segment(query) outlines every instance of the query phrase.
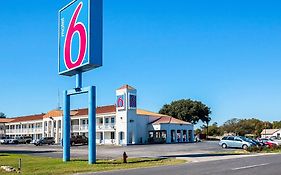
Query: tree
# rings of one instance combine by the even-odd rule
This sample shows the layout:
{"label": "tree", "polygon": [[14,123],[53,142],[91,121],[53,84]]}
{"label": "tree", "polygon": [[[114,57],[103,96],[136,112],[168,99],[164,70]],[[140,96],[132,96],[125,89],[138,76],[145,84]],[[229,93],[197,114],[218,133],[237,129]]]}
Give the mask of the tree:
{"label": "tree", "polygon": [[201,134],[202,132],[202,130],[198,128],[195,130],[195,135]]}
{"label": "tree", "polygon": [[265,126],[269,129],[270,128],[272,128],[272,124],[268,122],[264,122],[254,118],[248,119],[240,119],[234,118],[225,122],[221,127],[222,132],[230,133],[234,133],[238,135],[242,135],[243,136],[247,134],[253,134],[257,136],[261,136],[260,135]]}
{"label": "tree", "polygon": [[281,127],[281,121],[273,121],[272,125],[273,129],[280,129]]}
{"label": "tree", "polygon": [[2,112],[0,112],[0,118],[6,118],[6,115]]}
{"label": "tree", "polygon": [[236,133],[238,132],[237,129],[238,122],[241,121],[237,118],[233,118],[231,119],[226,121],[221,127],[223,132],[226,133]]}
{"label": "tree", "polygon": [[215,121],[212,125],[208,126],[208,127],[204,125],[201,127],[203,131],[201,132],[204,134],[211,136],[220,136],[221,134],[220,128],[216,122]]}
{"label": "tree", "polygon": [[173,101],[169,104],[165,104],[160,110],[159,113],[171,116],[181,120],[195,124],[200,120],[203,122],[208,124],[212,117],[208,116],[212,113],[211,112],[210,108],[206,105],[199,101],[195,101],[190,99],[180,99],[182,100]]}

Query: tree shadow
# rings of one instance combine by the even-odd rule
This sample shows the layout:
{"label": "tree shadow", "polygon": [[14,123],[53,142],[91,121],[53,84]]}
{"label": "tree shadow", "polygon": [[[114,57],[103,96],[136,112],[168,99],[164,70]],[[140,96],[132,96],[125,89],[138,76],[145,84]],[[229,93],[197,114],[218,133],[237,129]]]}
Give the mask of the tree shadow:
{"label": "tree shadow", "polygon": [[0,153],[0,157],[7,157],[11,155],[1,154]]}
{"label": "tree shadow", "polygon": [[16,154],[29,154],[44,153],[48,153],[57,152],[55,151],[37,151],[23,150],[3,150],[5,151],[0,150],[0,153]]}
{"label": "tree shadow", "polygon": [[[167,159],[167,158],[162,157],[164,158],[136,158],[129,159],[128,158],[127,163],[123,163],[123,160],[120,159],[116,160],[115,159],[109,160],[97,160],[96,164],[101,164],[105,165],[104,164],[110,165],[127,164],[132,164],[148,162],[156,162]],[[77,162],[86,162],[89,160],[81,159],[73,159],[70,161]]]}

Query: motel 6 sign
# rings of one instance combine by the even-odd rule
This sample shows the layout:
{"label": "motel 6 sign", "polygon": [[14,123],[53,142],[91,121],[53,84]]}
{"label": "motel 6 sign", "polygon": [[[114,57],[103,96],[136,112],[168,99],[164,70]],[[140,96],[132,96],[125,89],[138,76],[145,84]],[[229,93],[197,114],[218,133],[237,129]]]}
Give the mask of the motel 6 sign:
{"label": "motel 6 sign", "polygon": [[102,0],[74,0],[66,6],[59,11],[59,74],[61,75],[72,76],[78,73],[84,72],[102,66]]}

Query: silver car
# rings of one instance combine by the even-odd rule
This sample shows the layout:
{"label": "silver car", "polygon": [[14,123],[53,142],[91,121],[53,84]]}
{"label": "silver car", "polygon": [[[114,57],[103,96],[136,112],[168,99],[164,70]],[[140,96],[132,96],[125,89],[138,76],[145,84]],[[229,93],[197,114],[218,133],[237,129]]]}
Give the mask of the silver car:
{"label": "silver car", "polygon": [[220,140],[219,145],[223,148],[229,148],[227,147],[234,148],[238,148],[247,149],[248,147],[255,146],[253,142],[251,142],[245,138],[244,137],[234,136],[227,136],[225,137],[224,137]]}

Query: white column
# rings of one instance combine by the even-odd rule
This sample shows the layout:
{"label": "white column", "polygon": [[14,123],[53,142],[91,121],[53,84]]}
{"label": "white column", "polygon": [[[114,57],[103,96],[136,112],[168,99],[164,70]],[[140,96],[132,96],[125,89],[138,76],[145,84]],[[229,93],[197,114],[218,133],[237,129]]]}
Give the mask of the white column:
{"label": "white column", "polygon": [[171,143],[171,130],[166,130],[166,143]]}
{"label": "white column", "polygon": [[81,129],[81,121],[79,117],[78,122],[78,126],[79,136],[81,133],[80,134]]}
{"label": "white column", "polygon": [[192,129],[191,140],[191,142],[194,142],[194,129]]}
{"label": "white column", "polygon": [[49,128],[50,123],[51,122],[47,121],[47,137],[51,136],[50,135],[49,133],[50,131],[50,126]]}
{"label": "white column", "polygon": [[61,142],[59,140],[59,133],[60,135],[59,130],[59,120],[56,120],[56,138],[55,139],[56,143],[57,143]]}
{"label": "white column", "polygon": [[60,124],[60,131],[61,129],[60,136],[61,140],[63,137],[63,117],[61,117]]}
{"label": "white column", "polygon": [[21,131],[20,135],[22,135],[23,131],[23,124],[20,124],[21,130],[19,131]]}
{"label": "white column", "polygon": [[45,122],[43,120],[42,125],[42,137],[45,137]]}
{"label": "white column", "polygon": [[183,142],[183,130],[180,130],[180,142]]}
{"label": "white column", "polygon": [[54,137],[54,120],[52,120],[51,123],[51,137]]}

